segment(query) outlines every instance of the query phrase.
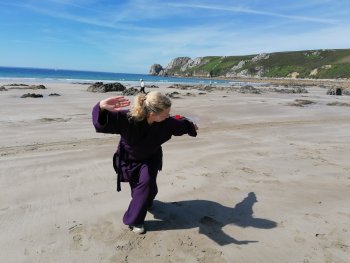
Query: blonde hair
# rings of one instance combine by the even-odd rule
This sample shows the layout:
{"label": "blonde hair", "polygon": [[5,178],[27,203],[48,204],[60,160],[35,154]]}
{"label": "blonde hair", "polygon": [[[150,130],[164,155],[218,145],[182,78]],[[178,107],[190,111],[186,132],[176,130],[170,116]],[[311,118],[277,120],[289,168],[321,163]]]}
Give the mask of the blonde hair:
{"label": "blonde hair", "polygon": [[133,106],[131,108],[128,116],[138,121],[144,120],[148,115],[150,112],[159,113],[166,109],[170,108],[171,106],[171,100],[165,95],[157,91],[152,91],[147,94],[140,94],[135,97]]}

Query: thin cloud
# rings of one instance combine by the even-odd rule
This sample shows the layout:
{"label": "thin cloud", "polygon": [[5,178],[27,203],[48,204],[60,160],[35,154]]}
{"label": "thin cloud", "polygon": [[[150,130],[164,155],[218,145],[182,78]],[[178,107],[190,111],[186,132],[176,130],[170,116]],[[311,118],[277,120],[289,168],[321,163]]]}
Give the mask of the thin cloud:
{"label": "thin cloud", "polygon": [[[27,4],[12,3],[8,5],[10,5],[25,9],[30,10],[33,12],[55,18],[58,18],[71,21],[74,22],[100,27],[112,29],[125,30],[145,30],[148,28],[143,27],[139,27],[132,25],[117,23],[113,23],[106,20],[105,21],[82,16],[72,15],[66,12],[55,12],[55,11]],[[148,29],[151,30],[151,28]]]}
{"label": "thin cloud", "polygon": [[301,21],[307,21],[320,23],[327,24],[337,24],[337,21],[330,19],[326,19],[310,17],[300,16],[294,16],[281,14],[277,13],[262,11],[247,8],[237,7],[226,7],[220,6],[204,5],[188,4],[172,3],[167,4],[174,7],[183,7],[192,8],[205,9],[222,11],[231,12],[241,13],[252,14],[267,16],[278,17],[296,20]]}
{"label": "thin cloud", "polygon": [[[12,65],[16,59],[21,63],[19,56],[27,59],[27,54],[18,52],[14,47],[20,46],[15,39],[23,39],[21,32],[33,28],[33,40],[28,36],[28,58],[34,66],[47,64],[48,67],[87,68],[106,71],[133,72],[147,72],[153,63],[159,63],[165,66],[175,57],[188,56],[192,58],[211,55],[224,56],[246,55],[267,52],[328,48],[347,48],[350,41],[350,29],[347,16],[343,14],[347,9],[342,1],[326,2],[330,0],[295,1],[287,6],[280,4],[272,7],[262,0],[251,0],[258,5],[264,5],[264,9],[253,6],[230,6],[216,2],[205,4],[202,0],[193,5],[189,1],[182,4],[173,0],[169,3],[159,0],[150,0],[106,1],[102,3],[95,0],[51,0],[43,1],[33,0],[6,2],[0,1],[0,13],[3,9],[3,23],[12,23],[11,28],[18,29],[13,31],[17,34],[9,35],[9,40],[1,44],[1,50],[8,50],[2,59]],[[40,18],[27,26],[26,14]],[[254,18],[269,18],[276,19],[265,19],[266,23],[258,23]],[[234,19],[219,19],[224,15],[232,15]],[[66,26],[59,28],[58,20],[64,21]],[[11,16],[10,12],[16,11],[20,16]],[[55,50],[47,57],[48,51]],[[25,14],[22,21],[20,14]],[[49,21],[41,24],[40,21]]]}
{"label": "thin cloud", "polygon": [[88,8],[85,6],[79,5],[73,1],[61,0],[49,0],[49,2],[63,6],[65,6],[77,8],[82,10],[91,11],[96,11],[96,10],[92,8]]}

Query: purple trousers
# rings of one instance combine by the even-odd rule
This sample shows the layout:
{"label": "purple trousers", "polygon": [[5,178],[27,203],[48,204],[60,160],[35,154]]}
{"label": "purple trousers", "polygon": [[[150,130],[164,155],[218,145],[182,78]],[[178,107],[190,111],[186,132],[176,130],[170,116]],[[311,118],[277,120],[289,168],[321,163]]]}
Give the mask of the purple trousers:
{"label": "purple trousers", "polygon": [[154,168],[147,164],[143,164],[140,169],[140,172],[138,178],[132,178],[136,179],[129,182],[131,189],[131,195],[132,199],[127,210],[124,215],[123,219],[123,223],[127,225],[139,225],[143,224],[147,213],[147,209],[152,206],[153,201],[157,194],[158,190],[156,180],[158,169]]}

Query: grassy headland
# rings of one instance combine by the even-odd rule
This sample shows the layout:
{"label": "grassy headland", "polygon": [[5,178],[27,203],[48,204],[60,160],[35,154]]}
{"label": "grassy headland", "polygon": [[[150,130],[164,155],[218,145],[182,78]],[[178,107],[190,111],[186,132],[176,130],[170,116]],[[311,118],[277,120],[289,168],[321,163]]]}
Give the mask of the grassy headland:
{"label": "grassy headland", "polygon": [[325,49],[323,50],[314,50],[287,52],[282,52],[257,54],[242,56],[209,56],[197,58],[193,60],[187,57],[175,58],[160,74],[171,76],[204,77],[219,78],[249,77],[278,78],[287,78],[328,79],[350,79],[350,49]]}

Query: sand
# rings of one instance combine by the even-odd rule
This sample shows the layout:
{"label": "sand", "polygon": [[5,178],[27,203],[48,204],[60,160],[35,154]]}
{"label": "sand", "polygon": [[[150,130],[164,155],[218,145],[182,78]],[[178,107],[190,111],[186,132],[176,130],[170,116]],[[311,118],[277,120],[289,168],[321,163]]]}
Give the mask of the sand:
{"label": "sand", "polygon": [[[308,94],[284,94],[273,92],[258,94],[243,94],[236,91],[216,90],[200,95],[198,90],[177,90],[184,95],[181,99],[173,99],[172,113],[186,115],[196,120],[199,127],[197,139],[187,136],[175,137],[163,146],[164,156],[163,170],[158,176],[159,193],[153,209],[147,214],[146,222],[147,234],[135,235],[121,221],[130,200],[130,191],[127,184],[122,184],[122,192],[116,192],[116,177],[112,167],[112,155],[119,139],[118,135],[96,134],[91,123],[91,107],[100,100],[119,93],[99,94],[87,92],[87,85],[62,83],[37,83],[46,85],[47,89],[35,91],[12,89],[0,92],[0,234],[0,262],[209,262],[302,262],[350,262],[350,106],[327,106],[331,102],[350,104],[350,96],[328,96],[324,88],[317,86],[307,86]],[[316,103],[299,107],[289,105],[297,99],[311,100]],[[19,98],[26,92],[42,93],[44,98]],[[176,91],[162,84],[161,92]],[[50,93],[57,93],[62,96],[50,97]],[[188,91],[193,96],[185,96]]]}

